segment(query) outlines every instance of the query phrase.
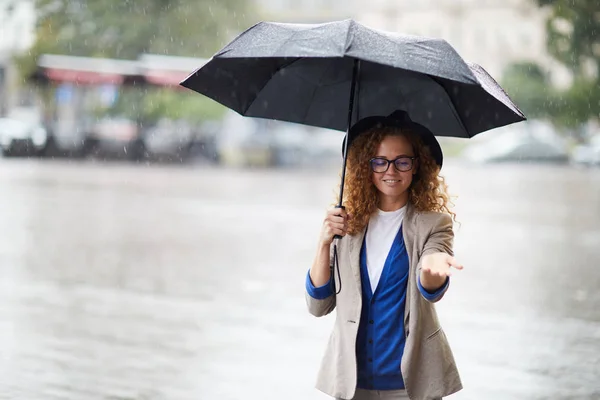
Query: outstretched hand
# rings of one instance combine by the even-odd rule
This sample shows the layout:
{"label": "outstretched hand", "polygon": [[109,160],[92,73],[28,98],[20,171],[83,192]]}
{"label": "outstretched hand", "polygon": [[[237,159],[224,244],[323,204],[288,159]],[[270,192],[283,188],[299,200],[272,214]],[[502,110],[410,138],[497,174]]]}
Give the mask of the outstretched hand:
{"label": "outstretched hand", "polygon": [[451,276],[453,272],[452,269],[461,270],[463,269],[463,265],[458,262],[455,258],[442,252],[425,255],[422,259],[420,280],[422,287],[429,291],[434,291],[440,288],[446,281],[447,277]]}

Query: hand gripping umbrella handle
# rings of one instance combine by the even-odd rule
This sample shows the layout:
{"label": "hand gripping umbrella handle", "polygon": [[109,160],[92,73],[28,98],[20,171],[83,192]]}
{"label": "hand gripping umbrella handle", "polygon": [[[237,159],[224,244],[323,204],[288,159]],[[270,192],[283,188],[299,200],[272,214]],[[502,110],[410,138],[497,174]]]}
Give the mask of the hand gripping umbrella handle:
{"label": "hand gripping umbrella handle", "polygon": [[[345,207],[341,205],[338,205],[334,208],[341,208],[339,209],[345,210]],[[340,239],[343,237],[340,235],[334,235],[334,240],[336,239]],[[338,215],[336,216],[340,216],[342,215]]]}

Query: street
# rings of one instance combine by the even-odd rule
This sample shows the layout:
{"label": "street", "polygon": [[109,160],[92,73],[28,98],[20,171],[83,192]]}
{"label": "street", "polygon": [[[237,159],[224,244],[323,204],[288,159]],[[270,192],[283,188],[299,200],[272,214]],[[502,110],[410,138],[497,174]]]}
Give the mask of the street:
{"label": "street", "polygon": [[[317,371],[335,316],[315,319],[306,312],[303,281],[312,261],[325,209],[336,200],[339,170],[312,170],[224,169],[208,166],[169,166],[0,158],[0,399],[141,399],[296,400],[329,398],[313,389]],[[559,166],[501,164],[476,167],[449,160],[442,171],[456,199],[455,255],[466,268],[453,276],[449,292],[437,308],[455,356],[466,389],[448,398],[455,400],[558,399],[600,399],[600,170]]]}

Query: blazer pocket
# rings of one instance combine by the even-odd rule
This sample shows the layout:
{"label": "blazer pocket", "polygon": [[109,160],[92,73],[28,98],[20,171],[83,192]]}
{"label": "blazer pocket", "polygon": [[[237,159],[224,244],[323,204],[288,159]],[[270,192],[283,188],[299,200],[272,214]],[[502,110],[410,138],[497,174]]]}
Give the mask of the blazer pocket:
{"label": "blazer pocket", "polygon": [[439,328],[434,331],[434,332],[427,336],[426,341],[428,341],[434,338],[439,335],[442,331],[442,329],[440,326]]}

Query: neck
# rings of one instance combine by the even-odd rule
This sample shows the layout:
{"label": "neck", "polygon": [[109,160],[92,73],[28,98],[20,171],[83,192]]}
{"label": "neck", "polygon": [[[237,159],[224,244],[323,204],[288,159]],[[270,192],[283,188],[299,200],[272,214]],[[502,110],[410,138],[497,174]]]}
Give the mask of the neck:
{"label": "neck", "polygon": [[378,208],[383,211],[389,212],[390,211],[394,211],[398,210],[403,207],[408,203],[408,195],[409,194],[405,193],[398,197],[391,198],[386,196],[381,196],[379,200]]}

